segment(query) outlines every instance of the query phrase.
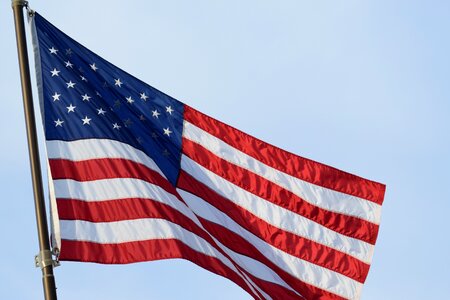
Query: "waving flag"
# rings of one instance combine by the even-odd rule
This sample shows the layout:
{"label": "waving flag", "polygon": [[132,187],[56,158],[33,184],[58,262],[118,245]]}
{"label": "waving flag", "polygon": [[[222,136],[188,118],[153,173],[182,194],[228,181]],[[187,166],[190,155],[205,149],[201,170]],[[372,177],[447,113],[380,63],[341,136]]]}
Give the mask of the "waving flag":
{"label": "waving flag", "polygon": [[171,258],[185,258],[206,269],[230,279],[257,299],[358,299],[368,273],[377,236],[385,187],[380,184],[295,155],[259,140],[208,116],[168,96],[111,64],[73,40],[36,13],[32,21],[39,89],[50,173],[51,195],[54,199],[53,224],[54,247],[60,249],[60,260],[120,264]]}

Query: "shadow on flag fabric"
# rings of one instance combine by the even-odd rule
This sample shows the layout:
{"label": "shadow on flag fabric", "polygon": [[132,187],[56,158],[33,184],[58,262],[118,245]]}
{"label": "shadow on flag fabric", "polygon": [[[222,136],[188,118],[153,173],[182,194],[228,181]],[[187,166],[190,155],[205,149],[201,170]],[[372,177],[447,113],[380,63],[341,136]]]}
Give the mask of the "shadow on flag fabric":
{"label": "shadow on flag fabric", "polygon": [[35,12],[31,19],[38,87],[47,148],[53,227],[53,247],[60,249],[60,260],[118,264],[174,258],[183,258],[233,281],[256,299],[358,299],[369,269],[378,232],[385,186],[293,154],[262,141],[204,114],[148,85],[98,56],[63,33]]}

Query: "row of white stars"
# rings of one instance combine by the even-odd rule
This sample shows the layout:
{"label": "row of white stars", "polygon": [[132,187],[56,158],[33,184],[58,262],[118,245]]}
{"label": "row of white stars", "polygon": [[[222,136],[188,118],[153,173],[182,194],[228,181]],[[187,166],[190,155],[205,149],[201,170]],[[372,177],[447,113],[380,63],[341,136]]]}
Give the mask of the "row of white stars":
{"label": "row of white stars", "polygon": [[[51,76],[51,77],[58,76],[59,78],[59,74],[61,71],[55,68],[52,70],[50,70]],[[122,83],[119,77],[118,79],[114,79],[114,85],[119,87],[120,89],[123,83],[123,81]],[[145,92],[141,92],[143,93],[140,93],[140,99],[141,99],[145,101],[150,97],[146,95]],[[77,84],[75,83],[73,83],[70,79],[70,81],[65,84],[67,84],[67,88],[75,88],[73,87]],[[87,80],[84,76],[80,76],[82,80],[87,82]],[[66,67],[68,62],[70,65],[71,68],[73,66],[69,61],[66,63]]]}
{"label": "row of white stars", "polygon": [[[60,99],[61,94],[55,92],[53,96],[52,94],[53,101],[59,101]],[[83,94],[85,95],[81,95],[82,99],[82,101],[90,101],[90,100],[92,97],[87,94]],[[166,108],[166,112],[170,114],[171,116],[174,111],[174,110],[170,105],[165,107]],[[135,102],[135,100],[130,96],[125,98],[127,102],[127,103],[131,104]],[[70,84],[74,84],[72,83],[68,83],[68,85]]]}
{"label": "row of white stars", "polygon": [[[66,107],[68,111],[67,111],[68,113],[72,112],[76,112],[75,111],[76,106],[73,106],[72,103],[70,105]],[[159,118],[159,116],[161,113],[156,109],[152,111],[152,116],[155,118]],[[99,108],[98,110],[97,108],[98,114],[98,115],[102,115],[106,114],[106,111],[101,108]],[[145,120],[145,117],[142,115],[140,119],[143,120]],[[170,107],[166,107],[166,109],[171,107],[169,106]]]}
{"label": "row of white stars", "polygon": [[[80,120],[83,122],[82,125],[91,125],[90,123],[92,119],[87,116],[86,116]],[[55,127],[63,127],[63,125],[64,121],[58,118],[58,119],[54,121],[55,125]],[[163,128],[163,134],[168,136],[169,137],[172,132],[168,126],[167,128]],[[113,129],[120,130],[121,126],[116,123],[112,123]]]}
{"label": "row of white stars", "polygon": [[[54,69],[50,71],[52,77],[57,76],[59,77],[59,73],[62,71],[60,71],[55,68]],[[66,82],[67,88],[74,88],[76,84],[70,80],[68,81],[70,82]],[[140,93],[140,99],[141,99],[145,101],[150,97],[148,96],[147,96],[145,92],[141,92],[143,93]],[[115,85],[121,87],[122,83],[123,84],[120,80],[121,79],[114,79],[115,83]],[[82,80],[87,82],[87,80],[84,76],[80,76]]]}
{"label": "row of white stars", "polygon": [[[143,93],[140,93],[140,99],[144,100],[145,102],[150,97],[146,95],[145,92],[141,92]],[[66,82],[67,88],[74,88],[76,84],[70,80],[69,82]],[[130,96],[125,98],[128,103],[131,104],[135,102],[135,100]],[[53,101],[57,101],[61,95],[56,92],[55,93],[52,97],[53,97]],[[167,112],[170,114],[172,114],[173,110],[170,105],[167,107]],[[83,101],[89,101],[90,96],[87,96],[86,93],[84,97],[83,95]],[[89,97],[87,98],[85,100],[85,97]],[[98,92],[97,95],[99,95]]]}

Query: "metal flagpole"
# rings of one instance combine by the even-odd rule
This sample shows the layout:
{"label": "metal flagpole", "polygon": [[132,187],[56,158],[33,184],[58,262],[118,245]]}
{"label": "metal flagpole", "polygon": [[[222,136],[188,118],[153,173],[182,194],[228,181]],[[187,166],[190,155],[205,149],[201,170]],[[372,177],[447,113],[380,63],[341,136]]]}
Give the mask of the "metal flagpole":
{"label": "metal flagpole", "polygon": [[26,124],[28,145],[33,187],[36,219],[38,234],[40,252],[36,257],[36,265],[40,267],[42,271],[42,277],[45,299],[48,300],[57,300],[55,280],[53,273],[54,262],[52,258],[52,253],[50,248],[48,228],[46,214],[40,164],[36,130],[36,126],[32,96],[28,57],[24,25],[23,8],[27,6],[28,2],[21,0],[12,0],[12,7],[14,15],[17,46],[20,71],[24,110]]}

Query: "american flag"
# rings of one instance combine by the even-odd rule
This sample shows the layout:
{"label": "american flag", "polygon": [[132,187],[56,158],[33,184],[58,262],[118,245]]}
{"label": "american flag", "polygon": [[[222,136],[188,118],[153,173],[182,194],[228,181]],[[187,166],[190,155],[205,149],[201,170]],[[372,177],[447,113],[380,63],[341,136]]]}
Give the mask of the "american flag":
{"label": "american flag", "polygon": [[53,247],[60,249],[60,260],[120,264],[174,258],[184,258],[210,271],[232,280],[256,299],[358,299],[369,269],[378,232],[385,186],[293,154],[264,142],[210,117],[159,91],[108,62],[70,38],[35,12],[32,22],[33,39],[36,58],[37,74],[49,167],[50,194],[53,199]]}

